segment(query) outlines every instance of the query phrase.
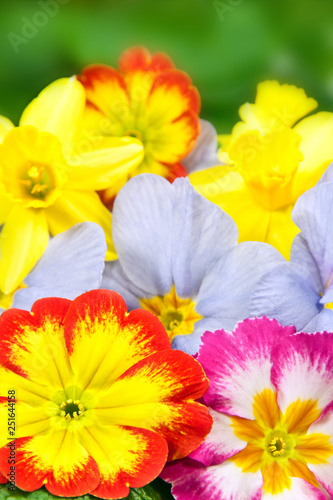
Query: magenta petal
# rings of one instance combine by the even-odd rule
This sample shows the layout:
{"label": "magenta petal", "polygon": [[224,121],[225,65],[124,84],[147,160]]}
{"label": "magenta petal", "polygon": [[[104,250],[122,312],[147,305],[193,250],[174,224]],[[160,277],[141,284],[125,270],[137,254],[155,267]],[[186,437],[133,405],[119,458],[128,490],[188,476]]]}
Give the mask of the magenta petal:
{"label": "magenta petal", "polygon": [[275,390],[270,378],[270,373],[272,365],[270,357],[273,346],[295,333],[295,327],[283,327],[276,321],[264,317],[262,318],[247,319],[237,324],[235,330],[231,333],[221,330],[210,332],[205,332],[202,338],[202,345],[199,351],[198,360],[202,365],[210,381],[210,386],[204,398],[206,404],[217,411],[250,419],[254,418],[252,405],[254,396],[266,389]]}
{"label": "magenta petal", "polygon": [[188,458],[180,461],[167,464],[161,475],[164,480],[172,483],[172,493],[177,500],[260,500],[263,481],[261,473],[245,473],[232,462],[228,461],[220,465],[206,467],[193,460]]}
{"label": "magenta petal", "polygon": [[275,347],[272,352],[272,359],[273,363],[272,372],[272,382],[276,388],[277,392],[277,398],[280,409],[283,413],[288,406],[298,400],[310,400],[317,401],[318,408],[322,410],[333,400],[333,333],[319,333],[311,334],[301,333],[285,339],[284,342]]}

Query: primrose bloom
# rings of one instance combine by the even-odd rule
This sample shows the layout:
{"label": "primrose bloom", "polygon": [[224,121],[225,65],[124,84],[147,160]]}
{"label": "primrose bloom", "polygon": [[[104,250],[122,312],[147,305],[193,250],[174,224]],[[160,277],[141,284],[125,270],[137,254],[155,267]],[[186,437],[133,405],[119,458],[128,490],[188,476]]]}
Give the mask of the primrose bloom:
{"label": "primrose bloom", "polygon": [[199,193],[218,205],[231,215],[237,224],[241,241],[249,240],[264,241],[276,247],[285,257],[289,259],[291,244],[298,230],[291,218],[292,208],[300,195],[316,184],[333,158],[333,114],[324,111],[298,121],[317,106],[317,102],[306,96],[303,90],[289,85],[280,85],[276,82],[267,81],[259,84],[255,104],[246,104],[239,109],[242,121],[235,126],[230,137],[223,136],[226,154],[220,156],[229,166],[221,166],[191,174],[190,180]]}
{"label": "primrose bloom", "polygon": [[263,314],[275,318],[283,325],[294,324],[298,331],[333,331],[333,244],[332,221],[333,193],[333,168],[330,167],[321,182],[299,198],[292,213],[292,218],[302,232],[296,236],[292,246],[290,262],[281,263],[262,277],[254,288],[251,299],[250,310],[251,315],[259,316]]}
{"label": "primrose bloom", "polygon": [[172,493],[177,500],[274,500],[324,500],[333,498],[333,333],[295,334],[295,327],[283,327],[275,320],[263,319],[249,319],[238,324],[234,332],[228,333],[223,330],[205,333],[198,357],[210,380],[210,385],[204,399],[214,418],[213,428],[203,444],[186,459],[167,466],[161,477],[173,483]]}
{"label": "primrose bloom", "polygon": [[44,485],[52,494],[60,496],[76,496],[90,493],[100,498],[117,499],[127,497],[130,487],[140,487],[155,479],[167,461],[186,456],[198,446],[211,429],[212,419],[206,407],[194,401],[202,397],[208,386],[208,381],[199,363],[184,353],[171,350],[168,337],[160,321],[147,311],[138,310],[127,313],[125,303],[117,293],[97,289],[82,295],[73,301],[57,298],[41,299],[34,304],[31,313],[13,308],[4,312],[0,318],[0,471],[6,478],[9,471],[8,457],[10,453],[8,430],[8,391],[15,391],[16,437],[15,483],[22,490],[33,491]]}
{"label": "primrose bloom", "polygon": [[31,272],[25,277],[19,288],[15,293],[7,295],[0,293],[0,313],[11,306],[22,309],[30,310],[34,302],[41,298],[55,296],[70,299],[74,298],[89,290],[99,288],[102,278],[106,248],[104,233],[100,226],[91,222],[85,222],[76,225],[66,231],[51,238],[43,255]]}
{"label": "primrose bloom", "polygon": [[103,65],[93,65],[84,69],[80,80],[86,89],[87,101],[83,133],[95,135],[136,137],[143,143],[144,157],[136,170],[124,175],[118,184],[113,184],[101,197],[108,205],[129,177],[144,172],[157,174],[172,180],[176,177],[186,175],[186,170],[180,163],[193,147],[199,132],[198,114],[200,109],[200,100],[198,92],[187,75],[175,68],[172,62],[165,54],[157,53],[151,55],[144,47],[125,50],[120,59],[119,70]]}
{"label": "primrose bloom", "polygon": [[135,167],[142,160],[142,147],[137,140],[129,138],[115,138],[97,137],[89,141],[76,140],[76,131],[81,120],[85,104],[85,93],[81,84],[74,78],[58,80],[46,88],[26,109],[17,128],[4,118],[0,120],[0,207],[0,224],[4,224],[0,236],[0,292],[7,295],[15,291],[43,253],[49,240],[49,233],[55,235],[66,230],[78,222],[89,221],[98,223],[104,230],[108,245],[107,260],[116,257],[110,235],[111,215],[101,202],[95,190],[102,189]]}
{"label": "primrose bloom", "polygon": [[158,176],[150,174],[143,174],[130,180],[117,195],[113,212],[113,238],[119,261],[106,264],[102,286],[122,294],[130,310],[140,307],[154,313],[164,325],[174,348],[193,354],[198,351],[201,336],[204,331],[221,327],[232,329],[239,320],[248,317],[248,308],[250,293],[258,279],[266,272],[284,259],[275,249],[265,243],[249,242],[237,245],[237,228],[231,217],[197,193],[186,178],[176,179],[173,184]]}

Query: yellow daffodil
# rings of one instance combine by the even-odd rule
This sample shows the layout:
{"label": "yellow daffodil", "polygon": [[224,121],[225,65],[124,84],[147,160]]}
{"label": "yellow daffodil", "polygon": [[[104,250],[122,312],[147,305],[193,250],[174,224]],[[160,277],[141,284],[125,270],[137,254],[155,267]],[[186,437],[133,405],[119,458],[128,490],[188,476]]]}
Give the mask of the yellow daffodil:
{"label": "yellow daffodil", "polygon": [[22,116],[19,127],[15,127],[11,122],[4,117],[0,117],[0,196],[0,224],[4,224],[0,237],[0,294],[9,294],[15,291],[43,253],[48,242],[49,234],[55,235],[71,227],[78,222],[92,221],[101,225],[105,233],[108,246],[107,261],[116,257],[111,238],[111,215],[101,202],[95,190],[107,188],[121,176],[130,172],[142,161],[143,151],[142,145],[137,139],[97,137],[89,140],[76,140],[76,132],[82,119],[85,105],[85,93],[83,87],[75,78],[57,80],[49,86],[27,107]]}
{"label": "yellow daffodil", "polygon": [[291,218],[291,212],[296,201],[301,194],[316,184],[328,166],[333,160],[333,114],[324,111],[298,121],[305,115],[314,109],[318,103],[312,99],[307,97],[304,90],[288,85],[281,85],[274,81],[259,83],[255,104],[245,104],[240,109],[241,122],[236,124],[230,136],[218,136],[224,148],[220,152],[220,159],[225,161],[226,165],[215,167],[191,174],[190,180],[199,193],[218,205],[233,217],[239,228],[240,241],[252,240],[268,242],[277,248],[285,257],[289,258],[291,243],[299,230]]}

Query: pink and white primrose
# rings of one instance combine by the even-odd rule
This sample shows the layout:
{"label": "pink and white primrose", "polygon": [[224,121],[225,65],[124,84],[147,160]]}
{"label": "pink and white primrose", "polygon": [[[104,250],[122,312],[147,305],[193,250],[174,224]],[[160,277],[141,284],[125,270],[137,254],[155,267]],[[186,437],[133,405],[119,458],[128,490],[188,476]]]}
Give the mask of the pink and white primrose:
{"label": "pink and white primrose", "polygon": [[277,321],[264,318],[241,321],[231,334],[223,330],[204,333],[198,357],[211,383],[204,399],[214,418],[214,424],[211,432],[201,446],[187,458],[168,465],[162,473],[162,477],[173,484],[172,492],[177,500],[300,500],[318,500],[333,499],[333,333],[295,334],[295,327],[283,327]]}

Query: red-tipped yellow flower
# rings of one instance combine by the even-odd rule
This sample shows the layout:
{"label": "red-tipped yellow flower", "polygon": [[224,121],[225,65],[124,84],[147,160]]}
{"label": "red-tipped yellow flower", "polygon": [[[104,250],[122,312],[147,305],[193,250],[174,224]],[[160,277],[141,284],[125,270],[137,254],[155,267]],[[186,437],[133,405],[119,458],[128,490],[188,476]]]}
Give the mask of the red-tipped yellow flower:
{"label": "red-tipped yellow flower", "polygon": [[198,115],[200,107],[200,99],[197,89],[193,86],[190,78],[183,72],[175,68],[172,62],[165,54],[157,53],[151,55],[145,48],[134,48],[124,52],[120,59],[120,70],[104,65],[93,65],[85,68],[80,79],[86,90],[88,102],[87,102],[83,134],[87,135],[124,136],[136,137],[143,143],[145,155],[143,160],[136,170],[124,176],[122,180],[103,193],[103,200],[108,203],[130,176],[146,172],[158,174],[172,180],[176,177],[186,175],[186,171],[180,162],[192,149],[199,132],[199,124]]}
{"label": "red-tipped yellow flower", "polygon": [[204,394],[208,386],[208,381],[199,363],[183,352],[171,350],[169,339],[162,325],[157,318],[147,311],[137,310],[127,313],[124,301],[116,292],[97,290],[82,295],[73,301],[55,298],[38,300],[30,312],[16,309],[7,310],[0,318],[0,471],[6,478],[10,471],[9,458],[11,438],[8,434],[8,391],[15,391],[16,433],[14,437],[16,485],[25,491],[33,491],[44,485],[51,493],[61,496],[75,496],[91,493],[97,497],[118,499],[128,496],[129,487],[141,487],[155,478],[161,471],[166,461],[183,457],[198,447],[210,430],[212,421],[205,407],[194,401]]}

